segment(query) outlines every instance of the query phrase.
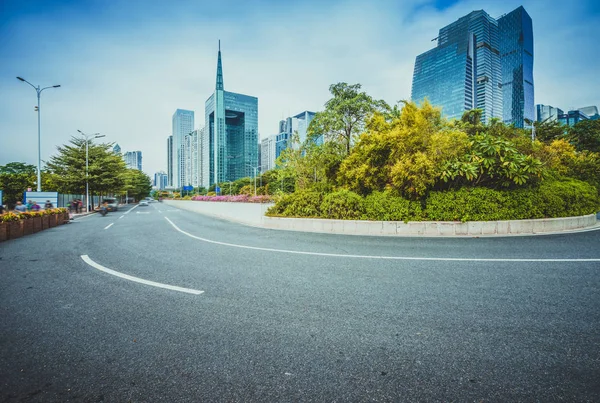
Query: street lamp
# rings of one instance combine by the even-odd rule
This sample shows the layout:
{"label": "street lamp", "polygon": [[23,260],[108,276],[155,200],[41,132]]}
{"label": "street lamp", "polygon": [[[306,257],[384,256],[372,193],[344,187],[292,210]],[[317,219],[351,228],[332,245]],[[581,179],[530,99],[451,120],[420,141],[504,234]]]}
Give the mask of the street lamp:
{"label": "street lamp", "polygon": [[76,130],[82,135],[84,136],[86,144],[86,199],[86,210],[88,213],[90,209],[89,198],[89,192],[88,173],[89,169],[88,168],[89,164],[88,157],[88,145],[89,139],[91,139],[105,137],[105,135],[100,135],[99,133],[91,134],[93,135],[88,135],[84,133],[80,130]]}
{"label": "street lamp", "polygon": [[37,87],[32,84],[23,78],[21,77],[15,77],[19,80],[27,83],[35,89],[37,94],[37,102],[38,124],[38,155],[37,178],[37,192],[41,192],[41,142],[40,127],[41,129],[40,120],[40,95],[43,90],[50,88],[57,88],[61,85],[56,85],[42,88],[38,85]]}
{"label": "street lamp", "polygon": [[253,168],[254,170],[254,195],[256,198],[257,194],[256,182],[257,170],[262,167],[260,165],[256,166],[254,166],[250,164],[245,164],[249,167]]}

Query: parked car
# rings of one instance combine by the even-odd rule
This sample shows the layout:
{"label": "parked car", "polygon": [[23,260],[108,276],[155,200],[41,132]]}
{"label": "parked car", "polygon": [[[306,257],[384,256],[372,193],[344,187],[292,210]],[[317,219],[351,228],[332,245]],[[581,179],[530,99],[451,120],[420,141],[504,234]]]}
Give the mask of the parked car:
{"label": "parked car", "polygon": [[104,198],[102,202],[103,203],[107,202],[107,210],[110,211],[118,211],[118,202],[116,198]]}

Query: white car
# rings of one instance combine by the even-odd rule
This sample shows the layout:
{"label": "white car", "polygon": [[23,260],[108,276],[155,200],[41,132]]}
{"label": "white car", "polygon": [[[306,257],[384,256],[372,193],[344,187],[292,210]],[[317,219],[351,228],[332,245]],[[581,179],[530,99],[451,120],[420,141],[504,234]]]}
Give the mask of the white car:
{"label": "white car", "polygon": [[139,206],[149,206],[149,204],[147,200],[142,200],[139,202]]}

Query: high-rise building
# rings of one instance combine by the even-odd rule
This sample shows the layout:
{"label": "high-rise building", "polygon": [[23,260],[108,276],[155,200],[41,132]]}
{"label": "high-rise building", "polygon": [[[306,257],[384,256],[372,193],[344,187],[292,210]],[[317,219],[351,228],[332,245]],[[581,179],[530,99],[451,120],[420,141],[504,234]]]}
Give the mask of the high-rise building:
{"label": "high-rise building", "polygon": [[261,140],[261,158],[260,162],[261,168],[261,172],[265,172],[274,168],[275,168],[276,152],[276,143],[277,135],[271,135]]}
{"label": "high-rise building", "polygon": [[173,182],[173,137],[171,134],[167,139],[167,182],[169,187],[174,187]]}
{"label": "high-rise building", "polygon": [[202,186],[207,187],[218,182],[233,181],[245,177],[253,177],[258,163],[258,98],[251,96],[225,91],[224,86],[220,45],[219,41],[215,92],[205,101],[205,134],[208,138],[208,146],[203,151],[202,158],[207,160],[207,164],[203,168],[207,170],[202,172]]}
{"label": "high-rise building", "polygon": [[411,99],[419,103],[426,99],[432,104],[441,107],[444,115],[449,119],[460,118],[465,111],[476,108],[476,63],[475,38],[472,33],[466,32],[459,38],[455,38],[455,42],[446,42],[429,51],[417,56],[414,68]]}
{"label": "high-rise building", "polygon": [[123,156],[123,157],[128,168],[140,170],[141,172],[142,168],[142,152],[140,151],[133,151],[129,152],[125,152]]}
{"label": "high-rise building", "polygon": [[440,106],[444,115],[448,118],[460,118],[465,111],[476,108],[481,109],[483,122],[488,122],[492,118],[498,118],[521,127],[526,119],[533,121],[534,117],[533,94],[533,38],[531,20],[522,6],[497,20],[491,17],[483,10],[474,11],[441,29],[437,38],[437,45],[434,49],[417,56],[413,75],[412,96],[413,101],[420,102],[426,99],[435,106]]}
{"label": "high-rise building", "polygon": [[173,179],[172,186],[179,188],[187,184],[185,161],[186,161],[185,150],[185,137],[194,130],[194,111],[177,109],[172,118],[172,167]]}
{"label": "high-rise building", "polygon": [[197,129],[188,134],[185,138],[185,161],[186,181],[185,185],[196,187],[202,186],[201,176],[202,158],[201,149],[204,129]]}
{"label": "high-rise building", "polygon": [[154,174],[154,187],[158,190],[165,190],[168,185],[168,177],[166,173],[161,171]]}
{"label": "high-rise building", "polygon": [[116,154],[120,155],[121,153],[121,146],[120,148],[119,144],[115,144],[115,146],[113,148],[113,152]]}
{"label": "high-rise building", "polygon": [[518,127],[530,126],[535,119],[533,70],[534,52],[532,19],[521,5],[516,9],[498,19],[498,24],[500,36],[500,48],[502,71],[503,110],[503,121],[508,124],[513,124]]}
{"label": "high-rise building", "polygon": [[539,122],[550,121],[554,121],[558,120],[558,116],[564,113],[562,109],[551,106],[550,105],[538,104],[536,107],[536,120]]}

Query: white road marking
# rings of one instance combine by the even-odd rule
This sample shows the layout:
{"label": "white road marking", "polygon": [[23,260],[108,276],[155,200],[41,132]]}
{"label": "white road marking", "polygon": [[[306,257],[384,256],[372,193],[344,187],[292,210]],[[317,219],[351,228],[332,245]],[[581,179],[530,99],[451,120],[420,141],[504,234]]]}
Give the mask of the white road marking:
{"label": "white road marking", "polygon": [[118,218],[120,219],[124,218],[124,216],[126,215],[123,215]]}
{"label": "white road marking", "polygon": [[128,214],[136,208],[139,206],[137,205],[135,205],[135,206],[131,208],[131,209],[124,213],[124,215],[127,215]]}
{"label": "white road marking", "polygon": [[110,224],[104,228],[106,230],[110,228],[110,227],[114,225],[114,223],[112,223]]}
{"label": "white road marking", "polygon": [[140,211],[136,212],[136,214],[150,214],[150,212],[138,212]]}
{"label": "white road marking", "polygon": [[114,270],[107,268],[97,263],[90,259],[88,255],[81,255],[82,260],[89,265],[99,270],[104,272],[121,278],[140,283],[156,287],[197,295],[204,293],[204,291],[197,290],[175,286],[170,285],[151,281],[132,276],[118,272]]}
{"label": "white road marking", "polygon": [[258,247],[228,243],[210,240],[196,236],[182,230],[178,227],[167,217],[164,218],[178,231],[187,236],[205,242],[220,245],[246,249],[293,254],[318,256],[350,258],[369,259],[397,260],[416,261],[454,261],[477,262],[600,262],[600,258],[580,259],[546,259],[540,258],[536,259],[532,258],[467,258],[419,257],[388,256],[366,255],[338,254],[330,253],[299,251]]}

